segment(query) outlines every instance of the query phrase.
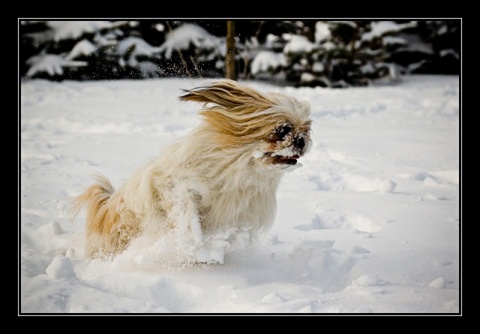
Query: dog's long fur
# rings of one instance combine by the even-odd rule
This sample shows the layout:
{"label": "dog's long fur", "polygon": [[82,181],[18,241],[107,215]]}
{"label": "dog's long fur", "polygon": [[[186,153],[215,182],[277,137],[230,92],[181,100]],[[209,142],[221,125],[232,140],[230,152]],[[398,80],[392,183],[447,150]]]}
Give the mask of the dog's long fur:
{"label": "dog's long fur", "polygon": [[[276,208],[276,191],[282,176],[310,147],[310,106],[305,102],[301,102],[292,97],[276,93],[264,94],[231,80],[220,80],[209,85],[193,89],[180,96],[181,101],[193,101],[203,103],[204,107],[200,113],[205,121],[186,136],[164,150],[157,158],[143,166],[116,191],[105,177],[98,175],[96,183],[75,199],[74,206],[75,215],[84,205],[87,209],[86,226],[86,256],[91,257],[113,256],[126,249],[132,239],[143,233],[160,232],[176,228],[180,221],[198,222],[202,233],[212,233],[229,228],[247,228],[256,231],[266,228],[273,222]],[[194,224],[189,223],[188,229],[195,229]]]}

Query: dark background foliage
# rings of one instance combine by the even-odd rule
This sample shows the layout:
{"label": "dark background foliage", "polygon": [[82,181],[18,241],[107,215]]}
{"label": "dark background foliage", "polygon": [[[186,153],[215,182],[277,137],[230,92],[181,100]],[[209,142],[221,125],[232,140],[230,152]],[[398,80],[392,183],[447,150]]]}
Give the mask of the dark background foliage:
{"label": "dark background foliage", "polygon": [[[264,80],[297,86],[349,87],[367,85],[376,80],[399,80],[403,74],[460,74],[461,19],[446,20],[413,20],[377,21],[367,20],[335,21],[299,20],[286,21],[274,20],[235,20],[235,66],[238,78]],[[225,38],[227,31],[227,20],[150,20],[128,21],[41,21],[19,20],[20,47],[19,72],[22,79],[37,78],[52,80],[90,80],[141,79],[171,77],[194,77],[217,78],[225,77]]]}

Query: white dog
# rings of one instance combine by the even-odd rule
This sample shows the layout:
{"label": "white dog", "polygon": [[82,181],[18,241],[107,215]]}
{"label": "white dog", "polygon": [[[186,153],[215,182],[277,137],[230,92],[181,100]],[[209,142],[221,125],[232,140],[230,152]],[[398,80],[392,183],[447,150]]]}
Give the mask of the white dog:
{"label": "white dog", "polygon": [[230,80],[222,80],[187,91],[179,98],[183,101],[195,101],[205,104],[201,114],[205,121],[186,136],[166,149],[155,159],[142,167],[118,189],[114,190],[109,181],[100,175],[95,183],[76,199],[74,209],[75,214],[85,205],[87,209],[86,234],[86,256],[91,257],[112,257],[123,251],[133,239],[152,230],[165,231],[176,228],[179,220],[186,221],[190,224],[187,229],[200,229],[202,235],[219,232],[231,228],[246,228],[254,232],[269,227],[274,220],[276,208],[276,192],[282,175],[308,151],[311,145],[310,128],[310,106],[290,96],[276,93],[265,94]]}

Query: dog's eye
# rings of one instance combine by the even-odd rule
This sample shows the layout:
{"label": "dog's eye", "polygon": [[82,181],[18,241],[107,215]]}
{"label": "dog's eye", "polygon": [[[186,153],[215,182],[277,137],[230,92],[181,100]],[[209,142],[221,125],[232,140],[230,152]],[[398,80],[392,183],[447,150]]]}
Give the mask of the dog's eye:
{"label": "dog's eye", "polygon": [[284,139],[286,135],[291,132],[292,128],[290,125],[284,125],[276,129],[276,134],[282,139]]}

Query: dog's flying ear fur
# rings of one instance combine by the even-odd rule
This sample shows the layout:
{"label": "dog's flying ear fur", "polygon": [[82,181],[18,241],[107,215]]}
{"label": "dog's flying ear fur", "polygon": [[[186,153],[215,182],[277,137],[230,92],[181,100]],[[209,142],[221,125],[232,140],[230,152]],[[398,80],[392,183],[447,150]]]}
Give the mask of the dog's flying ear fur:
{"label": "dog's flying ear fur", "polygon": [[233,110],[239,107],[244,108],[249,105],[255,105],[257,110],[266,109],[272,107],[272,101],[270,100],[264,95],[248,87],[243,86],[232,80],[221,80],[205,86],[199,87],[189,90],[184,90],[186,94],[179,97],[181,101],[192,101],[206,104],[211,103],[229,110]]}
{"label": "dog's flying ear fur", "polygon": [[276,104],[267,95],[245,86],[239,84],[232,80],[221,80],[205,86],[199,87],[186,91],[185,95],[180,96],[180,100],[204,103],[203,109],[200,113],[216,132],[216,137],[224,146],[237,145],[243,145],[254,140],[259,140],[268,136],[272,126],[284,120],[281,115],[271,110]]}

